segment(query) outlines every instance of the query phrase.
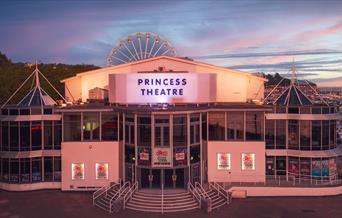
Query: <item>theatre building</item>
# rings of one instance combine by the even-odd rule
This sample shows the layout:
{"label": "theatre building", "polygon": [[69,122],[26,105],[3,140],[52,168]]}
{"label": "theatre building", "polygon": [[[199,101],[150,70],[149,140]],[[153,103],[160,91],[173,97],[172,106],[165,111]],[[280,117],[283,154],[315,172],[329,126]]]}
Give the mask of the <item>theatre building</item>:
{"label": "theatre building", "polygon": [[7,190],[28,190],[52,188],[64,190],[90,190],[99,188],[118,180],[136,182],[140,188],[186,188],[188,183],[229,182],[264,182],[271,177],[280,176],[319,180],[337,180],[337,163],[342,152],[336,141],[336,121],[342,118],[336,106],[313,101],[293,83],[273,101],[268,104],[264,103],[264,87],[265,79],[248,73],[220,67],[183,58],[162,55],[154,57],[120,64],[78,74],[62,81],[65,87],[64,99],[74,104],[56,104],[40,86],[38,78],[35,86],[19,103],[4,105],[1,111],[1,179],[0,188]]}

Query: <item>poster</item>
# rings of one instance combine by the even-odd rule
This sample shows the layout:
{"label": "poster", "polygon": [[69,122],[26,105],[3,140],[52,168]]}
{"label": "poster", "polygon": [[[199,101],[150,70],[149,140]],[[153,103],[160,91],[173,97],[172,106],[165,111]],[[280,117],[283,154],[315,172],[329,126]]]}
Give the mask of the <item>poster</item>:
{"label": "poster", "polygon": [[80,179],[84,179],[84,164],[82,163],[73,163],[72,166],[72,179],[75,180]]}
{"label": "poster", "polygon": [[323,159],[321,163],[322,169],[322,176],[329,176],[329,159],[325,159],[324,160]]}
{"label": "poster", "polygon": [[170,148],[154,148],[153,153],[153,166],[156,167],[171,167],[171,159]]}
{"label": "poster", "polygon": [[187,165],[187,160],[186,151],[187,151],[185,147],[176,147],[178,148],[174,148],[174,165],[177,166],[183,165]]}
{"label": "poster", "polygon": [[255,170],[255,154],[253,153],[242,153],[242,170]]}
{"label": "poster", "polygon": [[150,157],[149,151],[150,150],[146,148],[143,148],[139,149],[139,160],[145,161],[149,161],[149,155]]}
{"label": "poster", "polygon": [[295,175],[299,174],[299,158],[294,158],[296,159],[290,158],[289,161],[289,172],[292,174],[297,174]]}
{"label": "poster", "polygon": [[300,174],[303,175],[308,175],[312,174],[310,172],[310,159],[304,158],[306,159],[302,158],[301,157],[300,164]]}
{"label": "poster", "polygon": [[220,170],[230,170],[231,168],[231,158],[230,153],[218,153],[217,156],[217,169]]}
{"label": "poster", "polygon": [[319,159],[313,159],[312,162],[312,176],[317,177],[321,176],[321,160]]}
{"label": "poster", "polygon": [[96,163],[96,179],[108,179],[108,163]]}
{"label": "poster", "polygon": [[329,160],[329,168],[330,176],[335,176],[337,172],[336,171],[336,163],[335,158],[333,158]]}

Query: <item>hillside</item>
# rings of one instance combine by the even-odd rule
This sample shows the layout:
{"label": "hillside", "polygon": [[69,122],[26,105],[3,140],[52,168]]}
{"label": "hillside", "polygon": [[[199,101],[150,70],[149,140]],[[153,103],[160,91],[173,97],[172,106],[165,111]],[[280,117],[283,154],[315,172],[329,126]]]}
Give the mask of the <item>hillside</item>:
{"label": "hillside", "polygon": [[[14,63],[3,54],[0,51],[0,106],[6,101],[34,70],[35,66],[30,64],[22,63]],[[48,64],[40,63],[38,66],[39,70],[43,73],[61,94],[64,94],[64,89],[63,84],[60,83],[60,80],[76,75],[78,73],[91,70],[98,69],[99,67],[92,65],[77,65],[55,64]],[[11,103],[15,103],[23,97],[31,87],[31,81],[24,86],[22,91],[17,94]],[[46,82],[42,81],[41,80],[41,84],[44,90],[55,99],[59,99],[54,91],[50,87]]]}

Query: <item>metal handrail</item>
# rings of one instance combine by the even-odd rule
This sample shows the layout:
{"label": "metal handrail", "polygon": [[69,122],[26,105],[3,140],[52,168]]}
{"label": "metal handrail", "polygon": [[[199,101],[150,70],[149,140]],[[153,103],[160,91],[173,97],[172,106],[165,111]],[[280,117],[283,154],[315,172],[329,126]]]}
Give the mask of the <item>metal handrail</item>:
{"label": "metal handrail", "polygon": [[124,196],[123,205],[123,210],[125,210],[125,208],[127,201],[131,198],[133,194],[138,188],[138,182],[135,182],[126,193]]}
{"label": "metal handrail", "polygon": [[116,186],[119,185],[121,185],[121,179],[118,179],[118,183],[115,183],[115,181],[112,185],[108,186],[105,186],[100,188],[93,193],[93,207],[95,203],[95,201],[96,199],[103,194],[106,193],[106,197],[107,195],[108,190],[110,190]]}
{"label": "metal handrail", "polygon": [[162,215],[164,211],[163,212],[164,208],[164,184],[161,185],[162,191],[162,197],[161,201],[162,199],[161,207],[161,211]]}
{"label": "metal handrail", "polygon": [[203,187],[199,182],[195,182],[195,188],[199,187],[200,193],[202,193],[202,195],[203,195],[205,199],[210,199],[211,200],[210,196],[208,194]]}
{"label": "metal handrail", "polygon": [[122,193],[127,189],[127,184],[129,188],[130,186],[130,182],[128,181],[129,182],[125,182],[120,188],[116,194],[111,198],[109,208],[111,214],[112,211],[112,207],[114,198],[115,200],[118,199],[120,196],[121,198]]}
{"label": "metal handrail", "polygon": [[199,208],[201,208],[201,196],[198,192],[197,189],[195,189],[193,185],[189,182],[188,185],[188,190],[193,196],[194,197],[195,197],[199,204]]}
{"label": "metal handrail", "polygon": [[224,187],[223,187],[219,184],[215,182],[213,182],[211,183],[213,184],[209,183],[209,187],[213,187],[218,193],[219,194],[224,195],[222,196],[226,199],[227,203],[227,204],[231,203],[232,198],[231,193],[225,190]]}

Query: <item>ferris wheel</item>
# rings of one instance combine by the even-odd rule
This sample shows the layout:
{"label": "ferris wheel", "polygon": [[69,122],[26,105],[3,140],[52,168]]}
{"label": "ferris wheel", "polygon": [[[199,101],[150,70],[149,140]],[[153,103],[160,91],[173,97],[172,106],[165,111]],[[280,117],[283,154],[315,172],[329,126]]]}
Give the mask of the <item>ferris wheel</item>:
{"label": "ferris wheel", "polygon": [[129,35],[122,39],[118,41],[118,43],[112,48],[108,57],[108,65],[117,65],[126,63],[164,55],[169,56],[176,56],[176,51],[168,41],[162,37],[154,33],[148,32],[138,32]]}

